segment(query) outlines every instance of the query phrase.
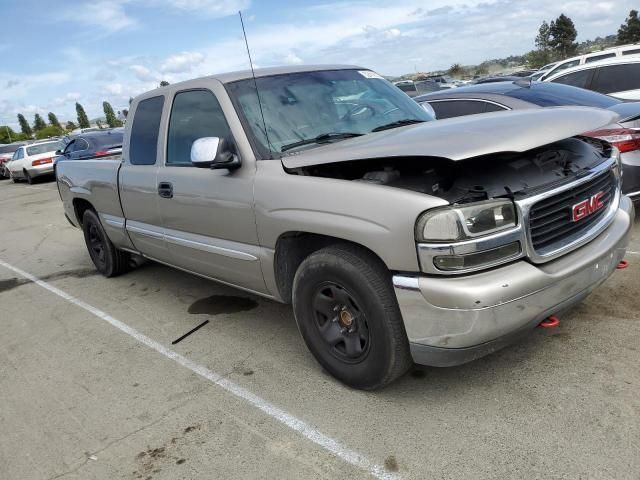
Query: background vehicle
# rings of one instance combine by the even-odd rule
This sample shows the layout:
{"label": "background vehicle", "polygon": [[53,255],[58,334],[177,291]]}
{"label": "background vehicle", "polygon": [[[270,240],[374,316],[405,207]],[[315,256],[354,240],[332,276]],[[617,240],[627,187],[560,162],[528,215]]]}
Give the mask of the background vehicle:
{"label": "background vehicle", "polygon": [[88,251],[97,269],[107,277],[125,272],[130,254],[141,255],[293,306],[297,325],[308,348],[327,371],[351,387],[376,389],[403,375],[413,362],[444,367],[467,362],[499,349],[553,313],[577,303],[612,273],[625,252],[632,223],[633,205],[620,193],[620,157],[606,142],[574,138],[581,132],[609,124],[616,115],[603,109],[569,108],[507,112],[500,115],[434,121],[419,105],[373,71],[348,66],[292,66],[244,72],[235,72],[178,83],[142,95],[133,100],[125,133],[122,162],[95,160],[58,162],[58,186],[67,218],[83,230]]}
{"label": "background vehicle", "polygon": [[11,160],[6,165],[12,179],[16,182],[21,179],[26,180],[30,185],[38,177],[53,174],[53,160],[55,153],[61,146],[59,141],[52,142],[48,141],[19,147],[15,152]]}
{"label": "background vehicle", "polygon": [[588,132],[590,136],[601,138],[613,144],[620,150],[624,170],[623,183],[623,193],[635,199],[640,199],[640,102],[623,102],[615,98],[587,90],[555,83],[519,81],[470,86],[456,89],[455,91],[437,92],[417,97],[413,100],[422,103],[428,102],[435,111],[437,118],[442,119],[489,112],[563,106],[583,106],[610,109],[620,115],[620,119],[613,125],[594,132]]}
{"label": "background vehicle", "polygon": [[483,77],[473,81],[473,84],[480,84],[491,83],[511,81],[516,81],[521,80],[521,77],[509,75],[507,76],[493,76]]}
{"label": "background vehicle", "polygon": [[56,152],[57,156],[54,163],[63,160],[82,160],[100,157],[110,157],[119,158],[122,152],[123,134],[123,129],[111,129],[102,131],[94,131],[69,137],[64,149]]}
{"label": "background vehicle", "polygon": [[583,65],[607,59],[611,59],[617,57],[625,57],[640,54],[640,44],[636,44],[634,45],[627,45],[614,47],[569,58],[558,62],[552,67],[546,66],[541,69],[548,69],[548,71],[540,80],[546,80],[564,70]]}
{"label": "background vehicle", "polygon": [[7,168],[6,169],[6,164],[13,156],[13,155],[19,146],[26,145],[26,142],[15,142],[15,143],[0,145],[0,179],[11,177]]}
{"label": "background vehicle", "polygon": [[556,74],[546,77],[544,81],[560,83],[590,90],[627,100],[640,100],[640,56],[616,58],[588,64],[566,70]]}

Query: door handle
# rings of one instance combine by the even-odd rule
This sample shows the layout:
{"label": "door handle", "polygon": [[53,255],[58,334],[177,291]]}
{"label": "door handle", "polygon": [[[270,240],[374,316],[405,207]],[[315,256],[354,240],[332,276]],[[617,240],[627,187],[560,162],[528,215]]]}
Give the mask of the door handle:
{"label": "door handle", "polygon": [[158,185],[158,193],[160,197],[165,198],[172,198],[173,196],[173,187],[172,183],[168,182],[160,182]]}

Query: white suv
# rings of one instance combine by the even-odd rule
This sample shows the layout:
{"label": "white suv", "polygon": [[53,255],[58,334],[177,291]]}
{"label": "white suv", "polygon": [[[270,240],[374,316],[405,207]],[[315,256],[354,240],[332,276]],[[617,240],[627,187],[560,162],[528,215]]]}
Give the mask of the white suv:
{"label": "white suv", "polygon": [[595,91],[625,100],[640,101],[640,56],[628,57],[613,58],[583,65],[559,72],[544,79],[548,81],[570,85]]}
{"label": "white suv", "polygon": [[36,143],[19,147],[15,152],[11,160],[7,162],[6,166],[13,181],[16,182],[22,179],[26,180],[29,184],[33,183],[34,179],[40,176],[53,174],[53,161],[57,151],[62,148],[62,143],[58,141],[48,141],[46,142]]}
{"label": "white suv", "polygon": [[640,54],[640,44],[635,44],[631,45],[627,45],[614,47],[595,52],[590,53],[577,56],[552,64],[550,69],[548,65],[539,70],[548,69],[544,76],[541,77],[540,80],[546,80],[560,72],[577,66],[595,62],[611,58]]}

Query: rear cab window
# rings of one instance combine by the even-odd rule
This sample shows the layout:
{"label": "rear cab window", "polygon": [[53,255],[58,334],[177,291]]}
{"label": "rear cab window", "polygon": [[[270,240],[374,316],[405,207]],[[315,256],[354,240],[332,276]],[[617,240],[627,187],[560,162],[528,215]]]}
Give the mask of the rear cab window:
{"label": "rear cab window", "polygon": [[158,138],[160,125],[164,103],[164,96],[156,96],[140,101],[133,116],[129,148],[129,162],[133,165],[153,165],[156,163]]}
{"label": "rear cab window", "polygon": [[444,100],[442,101],[433,101],[429,103],[436,113],[436,119],[443,119],[483,113],[506,110],[506,108],[481,100]]}
{"label": "rear cab window", "polygon": [[590,63],[594,62],[608,58],[611,58],[616,56],[615,52],[594,56],[588,57],[585,59],[585,63]]}

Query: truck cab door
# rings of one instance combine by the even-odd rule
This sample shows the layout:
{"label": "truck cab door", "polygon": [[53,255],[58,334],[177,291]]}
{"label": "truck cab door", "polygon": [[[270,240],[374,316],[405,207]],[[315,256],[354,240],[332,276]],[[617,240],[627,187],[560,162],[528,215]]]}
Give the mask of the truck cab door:
{"label": "truck cab door", "polygon": [[126,220],[126,231],[136,249],[143,254],[158,261],[170,263],[170,256],[164,241],[162,219],[159,210],[159,195],[157,179],[159,160],[162,156],[158,145],[162,143],[160,128],[164,104],[164,96],[155,96],[141,100],[136,106],[129,135],[125,142],[123,162],[119,175],[119,190],[122,207]]}
{"label": "truck cab door", "polygon": [[159,207],[163,220],[165,237],[174,265],[199,274],[241,287],[264,293],[266,289],[260,265],[258,241],[253,206],[253,187],[255,164],[247,162],[236,170],[199,168],[191,163],[191,147],[196,139],[206,137],[224,138],[229,144],[233,144],[233,136],[219,99],[224,95],[222,84],[218,98],[211,89],[194,89],[175,92],[168,124],[165,162],[158,170],[158,185],[165,189],[166,195],[159,198]]}

